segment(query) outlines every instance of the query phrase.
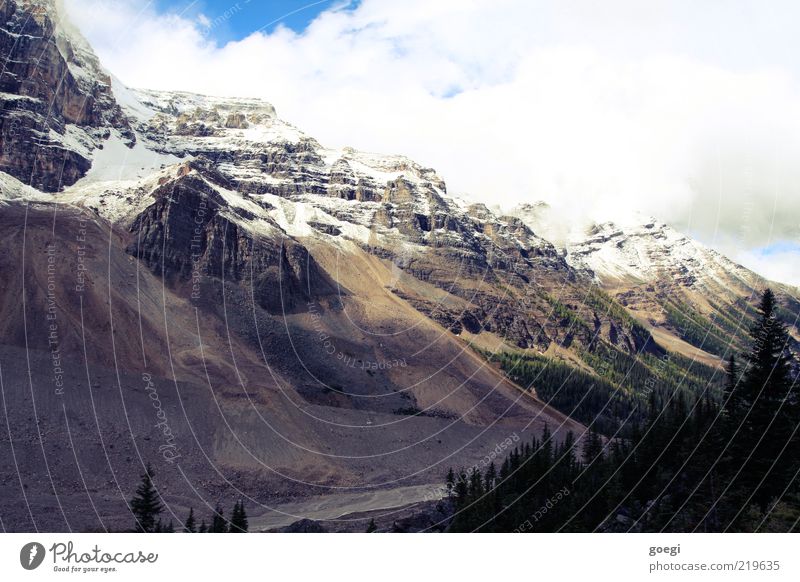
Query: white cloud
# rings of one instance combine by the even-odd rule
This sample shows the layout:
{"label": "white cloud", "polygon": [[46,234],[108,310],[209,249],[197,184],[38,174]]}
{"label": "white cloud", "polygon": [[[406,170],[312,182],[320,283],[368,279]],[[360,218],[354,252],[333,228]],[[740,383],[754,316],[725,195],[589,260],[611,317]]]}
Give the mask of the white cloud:
{"label": "white cloud", "polygon": [[757,272],[763,276],[771,280],[785,282],[800,287],[800,250],[795,249],[778,252],[767,253],[757,250],[740,251],[735,257],[740,263]]}
{"label": "white cloud", "polygon": [[355,9],[323,12],[302,35],[284,28],[217,47],[197,21],[172,14],[158,14],[143,0],[66,0],[69,11],[109,69],[132,86],[263,97],[275,105],[280,115],[326,144],[405,154],[438,169],[452,190],[503,205],[542,199],[575,216],[610,218],[631,206],[685,226],[710,243],[734,254],[781,239],[797,240],[800,226],[800,175],[794,168],[800,152],[800,95],[797,78],[800,49],[793,26],[800,10],[794,3],[718,2],[536,2],[505,0],[413,1],[366,0]]}

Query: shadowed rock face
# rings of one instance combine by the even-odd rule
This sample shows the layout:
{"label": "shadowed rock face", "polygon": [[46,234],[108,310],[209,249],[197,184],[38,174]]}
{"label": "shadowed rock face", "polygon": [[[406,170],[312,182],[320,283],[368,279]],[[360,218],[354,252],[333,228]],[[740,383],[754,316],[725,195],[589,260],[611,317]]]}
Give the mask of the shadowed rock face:
{"label": "shadowed rock face", "polygon": [[81,178],[91,167],[90,154],[109,133],[112,128],[120,130],[131,142],[135,139],[113,96],[110,78],[102,69],[94,56],[75,33],[65,34],[62,24],[53,20],[53,2],[49,0],[30,1],[10,0],[0,2],[0,65],[3,69],[0,82],[0,169],[25,183],[47,192],[55,192]]}
{"label": "shadowed rock face", "polygon": [[196,174],[179,177],[176,181],[163,185],[152,194],[156,201],[134,220],[130,227],[131,239],[127,251],[143,262],[156,274],[172,285],[189,284],[200,276],[210,277],[247,287],[260,307],[273,314],[289,313],[308,301],[337,293],[336,288],[305,247],[287,236],[263,237],[242,226],[241,222],[250,218],[245,210],[229,208],[218,192]]}

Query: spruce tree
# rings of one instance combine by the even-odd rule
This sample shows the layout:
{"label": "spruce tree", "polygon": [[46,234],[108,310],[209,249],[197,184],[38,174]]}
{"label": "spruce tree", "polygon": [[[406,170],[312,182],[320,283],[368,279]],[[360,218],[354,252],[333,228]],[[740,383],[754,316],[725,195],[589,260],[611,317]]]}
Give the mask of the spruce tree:
{"label": "spruce tree", "polygon": [[152,479],[155,474],[149,463],[146,467],[145,472],[141,477],[141,482],[129,504],[130,509],[136,520],[136,531],[143,533],[152,533],[160,523],[158,517],[164,508],[159,495],[153,483]]}
{"label": "spruce tree", "polygon": [[593,430],[589,430],[583,443],[582,453],[583,458],[586,464],[591,464],[603,454],[603,445],[602,440],[599,434]]}
{"label": "spruce tree", "polygon": [[[727,524],[747,497],[742,486],[742,479],[734,480],[734,476],[739,472],[743,461],[749,453],[743,422],[748,410],[744,403],[745,384],[742,380],[742,375],[736,356],[732,354],[729,358],[726,367],[726,377],[723,392],[722,410],[717,429],[712,433],[707,446],[711,460],[718,459],[717,465],[713,467],[709,476],[710,515],[707,520],[707,527],[713,531],[718,531],[723,524]],[[721,493],[726,490],[725,496],[714,497],[710,491]],[[717,484],[713,481],[717,476]]]}
{"label": "spruce tree", "polygon": [[753,496],[753,500],[764,512],[771,500],[781,493],[796,470],[798,457],[796,442],[789,442],[798,420],[798,396],[792,391],[791,368],[791,355],[788,350],[789,338],[786,326],[777,316],[776,298],[770,289],[765,289],[759,307],[758,319],[751,331],[752,347],[748,354],[743,386],[743,405],[748,408],[744,426],[744,454],[751,455],[743,473],[743,482]]}
{"label": "spruce tree", "polygon": [[221,506],[218,503],[215,508],[214,512],[209,530],[210,533],[228,533],[228,521],[224,516],[224,512]]}
{"label": "spruce tree", "polygon": [[453,489],[454,493],[455,504],[457,508],[466,505],[469,489],[466,472],[462,470],[459,474],[455,485]]}
{"label": "spruce tree", "polygon": [[184,527],[184,533],[196,533],[196,524],[193,509],[194,508],[190,508],[190,512],[185,522]]}
{"label": "spruce tree", "polygon": [[723,398],[724,409],[727,415],[733,415],[741,412],[741,390],[738,386],[741,378],[738,364],[735,355],[731,354],[726,365],[726,381],[724,391]]}
{"label": "spruce tree", "polygon": [[208,533],[208,527],[204,519],[201,522],[200,529],[199,527],[198,533]]}
{"label": "spruce tree", "polygon": [[229,530],[230,533],[243,533],[247,532],[249,526],[248,521],[242,500],[240,500],[234,505]]}
{"label": "spruce tree", "polygon": [[485,478],[485,490],[488,491],[493,489],[497,481],[497,473],[496,468],[494,462],[491,462],[489,466],[486,471]]}
{"label": "spruce tree", "polygon": [[451,466],[448,471],[446,478],[446,486],[447,494],[448,498],[452,498],[454,493],[455,481],[455,474]]}
{"label": "spruce tree", "polygon": [[367,527],[366,532],[367,533],[373,533],[377,530],[377,526],[375,525],[374,518],[372,519],[371,519]]}

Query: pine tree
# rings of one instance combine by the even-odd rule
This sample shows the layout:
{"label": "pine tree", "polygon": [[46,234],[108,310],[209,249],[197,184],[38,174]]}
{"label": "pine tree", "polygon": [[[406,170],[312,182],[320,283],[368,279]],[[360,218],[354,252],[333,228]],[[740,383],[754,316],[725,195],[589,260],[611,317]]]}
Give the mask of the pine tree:
{"label": "pine tree", "polygon": [[155,474],[149,463],[146,467],[145,472],[141,477],[141,483],[137,489],[133,498],[129,504],[130,509],[136,520],[136,531],[143,533],[150,533],[156,531],[156,527],[160,522],[156,520],[164,508],[159,495],[153,483],[152,479]]}
{"label": "pine tree", "polygon": [[726,381],[724,391],[724,397],[723,402],[726,411],[737,412],[740,410],[741,395],[741,390],[737,389],[741,377],[740,376],[739,368],[735,354],[731,354],[726,365]]}
{"label": "pine tree", "polygon": [[190,508],[190,512],[185,522],[184,527],[184,533],[196,533],[196,524],[193,509],[194,508]]}
{"label": "pine tree", "polygon": [[217,504],[214,511],[210,528],[208,529],[209,533],[228,533],[228,521],[224,516],[224,512],[221,506]]}
{"label": "pine tree", "polygon": [[584,460],[586,464],[591,464],[600,457],[602,456],[603,450],[603,445],[602,440],[599,434],[593,430],[590,429],[584,441],[582,451]]}
{"label": "pine tree", "polygon": [[[743,474],[743,482],[753,496],[753,500],[764,512],[772,499],[781,493],[797,468],[797,448],[795,442],[788,443],[799,419],[797,395],[792,392],[791,369],[791,355],[788,350],[789,338],[786,326],[778,319],[775,296],[770,289],[765,289],[760,303],[758,320],[751,331],[752,347],[748,354],[744,380],[743,403],[748,409],[744,427],[744,453],[751,456]],[[781,452],[786,445],[786,453]]]}
{"label": "pine tree", "polygon": [[466,504],[469,490],[467,479],[467,475],[465,471],[461,471],[458,477],[455,485],[453,489],[454,492],[455,504],[457,508]]}
{"label": "pine tree", "polygon": [[485,478],[485,490],[488,491],[494,489],[497,479],[497,473],[496,468],[494,462],[491,462],[489,466],[486,471]]}
{"label": "pine tree", "polygon": [[451,466],[448,471],[446,478],[446,486],[447,494],[448,498],[452,498],[454,493],[455,481],[456,480],[454,471]]}
{"label": "pine tree", "polygon": [[483,487],[483,480],[480,471],[476,469],[471,471],[469,478],[469,496],[474,499],[482,495],[484,490]]}
{"label": "pine tree", "polygon": [[244,533],[248,531],[248,521],[242,500],[240,500],[234,505],[229,530],[230,533]]}
{"label": "pine tree", "polygon": [[[709,460],[719,459],[709,476],[709,507],[711,514],[708,516],[706,526],[713,531],[719,531],[723,525],[727,525],[744,502],[748,495],[744,493],[741,480],[734,479],[749,451],[743,422],[748,410],[744,403],[745,387],[739,365],[736,356],[732,354],[729,358],[726,367],[726,376],[723,394],[721,419],[718,424],[719,428],[713,431],[707,445]],[[712,491],[720,496],[714,498]]]}
{"label": "pine tree", "polygon": [[366,533],[373,533],[377,531],[377,527],[375,523],[373,519],[375,518],[371,519],[366,530]]}
{"label": "pine tree", "polygon": [[243,532],[247,532],[249,529],[249,523],[246,512],[244,506],[243,501],[240,501],[239,519],[238,526]]}
{"label": "pine tree", "polygon": [[208,533],[208,527],[204,519],[203,519],[199,528],[198,533]]}

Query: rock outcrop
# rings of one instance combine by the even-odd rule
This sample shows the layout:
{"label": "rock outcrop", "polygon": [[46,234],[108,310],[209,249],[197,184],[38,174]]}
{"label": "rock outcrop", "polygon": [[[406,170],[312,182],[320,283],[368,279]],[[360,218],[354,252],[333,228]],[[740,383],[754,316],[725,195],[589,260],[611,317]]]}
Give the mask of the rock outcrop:
{"label": "rock outcrop", "polygon": [[0,7],[0,62],[3,68],[0,83],[0,170],[42,191],[56,192],[80,179],[91,168],[91,151],[100,146],[112,129],[118,129],[131,143],[136,140],[113,95],[111,78],[102,68],[84,40],[66,23],[55,17],[54,0],[17,0],[1,2]]}

